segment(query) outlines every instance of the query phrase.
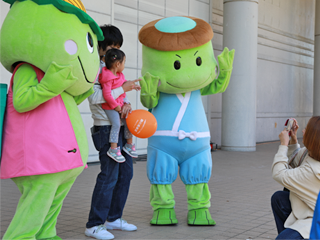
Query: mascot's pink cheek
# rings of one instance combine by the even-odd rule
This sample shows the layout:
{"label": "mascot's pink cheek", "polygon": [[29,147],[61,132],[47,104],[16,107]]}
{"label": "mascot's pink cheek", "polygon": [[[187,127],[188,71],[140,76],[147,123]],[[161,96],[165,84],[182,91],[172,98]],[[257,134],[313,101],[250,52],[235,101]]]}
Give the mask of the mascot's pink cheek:
{"label": "mascot's pink cheek", "polygon": [[77,53],[78,48],[76,43],[72,40],[67,40],[64,45],[65,47],[66,52],[71,55],[73,55]]}

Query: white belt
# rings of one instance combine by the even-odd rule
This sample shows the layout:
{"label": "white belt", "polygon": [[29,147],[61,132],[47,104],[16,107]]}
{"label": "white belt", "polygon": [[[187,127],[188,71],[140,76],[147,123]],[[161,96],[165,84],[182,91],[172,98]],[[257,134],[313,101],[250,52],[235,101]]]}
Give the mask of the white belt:
{"label": "white belt", "polygon": [[196,140],[197,138],[201,138],[210,137],[210,132],[198,132],[194,131],[190,132],[186,132],[182,130],[179,130],[179,132],[177,132],[169,130],[159,130],[161,131],[156,131],[153,136],[167,136],[178,137],[180,141],[181,140],[187,137],[188,137],[192,140]]}

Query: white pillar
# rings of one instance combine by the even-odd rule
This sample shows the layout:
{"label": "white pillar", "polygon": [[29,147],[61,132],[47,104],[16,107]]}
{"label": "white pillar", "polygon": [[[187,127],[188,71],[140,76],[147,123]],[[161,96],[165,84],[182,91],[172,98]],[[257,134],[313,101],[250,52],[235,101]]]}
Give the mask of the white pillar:
{"label": "white pillar", "polygon": [[315,22],[315,30],[314,51],[314,82],[313,103],[313,115],[316,116],[320,116],[320,67],[319,69],[320,61],[320,2],[316,1]]}
{"label": "white pillar", "polygon": [[[211,128],[211,122],[212,124],[211,117],[211,95],[207,95],[206,97],[207,101],[207,107],[206,105],[207,115],[207,120],[209,128]],[[210,0],[209,5],[209,23],[211,26],[212,28],[212,17],[213,13],[212,12],[213,7],[213,3],[212,1],[214,0]]]}
{"label": "white pillar", "polygon": [[227,89],[222,95],[222,140],[221,144],[222,150],[233,151],[256,151],[256,88],[257,66],[257,47],[258,25],[258,0],[224,0],[223,23],[223,46],[231,49],[235,49],[235,57],[233,65],[233,70],[229,85]]}

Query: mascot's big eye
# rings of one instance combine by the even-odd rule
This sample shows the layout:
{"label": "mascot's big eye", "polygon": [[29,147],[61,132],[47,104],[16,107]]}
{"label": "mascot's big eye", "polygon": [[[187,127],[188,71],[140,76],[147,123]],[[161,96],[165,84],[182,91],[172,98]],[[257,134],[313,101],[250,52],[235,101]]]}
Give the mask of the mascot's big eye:
{"label": "mascot's big eye", "polygon": [[198,65],[199,67],[202,63],[201,57],[197,57],[196,60],[197,67]]}
{"label": "mascot's big eye", "polygon": [[181,65],[180,61],[176,60],[174,63],[174,68],[177,70],[179,70],[181,66]]}
{"label": "mascot's big eye", "polygon": [[91,35],[88,31],[87,36],[87,46],[90,53],[94,52],[93,51],[93,40]]}

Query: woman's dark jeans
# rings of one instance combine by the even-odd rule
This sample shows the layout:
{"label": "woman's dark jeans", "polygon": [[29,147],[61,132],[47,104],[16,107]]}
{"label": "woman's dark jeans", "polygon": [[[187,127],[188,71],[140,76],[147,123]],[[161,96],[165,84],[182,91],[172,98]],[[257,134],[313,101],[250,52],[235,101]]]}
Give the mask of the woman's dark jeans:
{"label": "woman's dark jeans", "polygon": [[300,233],[295,230],[288,228],[284,228],[284,224],[286,220],[292,211],[291,204],[289,197],[290,193],[289,191],[276,191],[271,198],[271,205],[277,229],[279,234],[276,239],[304,239],[300,234]]}
{"label": "woman's dark jeans", "polygon": [[[119,163],[110,158],[107,154],[107,152],[110,147],[109,138],[111,126],[94,126],[92,129],[92,138],[95,146],[99,153],[99,158],[101,166],[101,172],[98,174],[95,187],[93,192],[90,212],[88,221],[85,227],[89,228],[100,225],[105,223],[106,220],[110,222],[122,217],[123,210],[129,193],[130,182],[133,176],[133,171],[132,158],[123,151],[122,154],[125,157],[126,161],[122,163]],[[124,135],[124,127],[122,126],[120,130],[118,144],[122,151],[122,149],[126,142]]]}

